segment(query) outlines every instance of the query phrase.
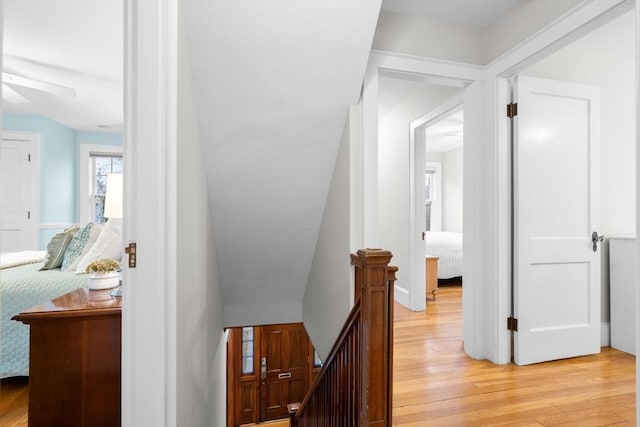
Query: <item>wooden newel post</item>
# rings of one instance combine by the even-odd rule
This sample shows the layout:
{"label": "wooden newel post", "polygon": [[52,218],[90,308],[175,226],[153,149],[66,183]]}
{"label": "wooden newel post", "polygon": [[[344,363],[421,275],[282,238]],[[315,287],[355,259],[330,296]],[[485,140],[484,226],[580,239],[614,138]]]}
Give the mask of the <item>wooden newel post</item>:
{"label": "wooden newel post", "polygon": [[362,355],[361,366],[360,426],[391,426],[391,398],[393,327],[392,323],[393,295],[393,289],[388,266],[392,256],[390,251],[376,249],[362,249],[351,255],[351,260],[355,268],[356,296],[361,295],[361,335]]}

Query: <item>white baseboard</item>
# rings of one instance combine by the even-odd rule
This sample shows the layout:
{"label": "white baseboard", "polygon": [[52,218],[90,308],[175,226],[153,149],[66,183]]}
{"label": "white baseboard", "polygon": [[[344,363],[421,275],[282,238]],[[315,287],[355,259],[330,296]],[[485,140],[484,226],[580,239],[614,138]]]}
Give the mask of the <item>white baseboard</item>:
{"label": "white baseboard", "polygon": [[601,322],[601,347],[603,347],[610,346],[611,342],[610,335],[610,323],[611,322],[607,321],[605,322]]}
{"label": "white baseboard", "polygon": [[409,291],[397,285],[394,285],[394,300],[399,303],[408,308],[409,308]]}

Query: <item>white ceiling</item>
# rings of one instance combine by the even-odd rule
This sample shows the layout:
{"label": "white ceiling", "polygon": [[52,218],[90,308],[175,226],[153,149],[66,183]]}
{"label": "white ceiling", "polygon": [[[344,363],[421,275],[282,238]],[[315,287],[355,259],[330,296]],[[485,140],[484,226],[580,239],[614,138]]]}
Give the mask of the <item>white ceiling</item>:
{"label": "white ceiling", "polygon": [[32,101],[24,104],[13,104],[3,101],[2,111],[43,115],[74,129],[88,131],[122,131],[123,115],[123,4],[121,0],[59,0],[53,1],[31,0],[5,0],[3,4],[3,71],[17,75],[75,89],[76,97],[62,96],[14,85],[10,88]]}
{"label": "white ceiling", "polygon": [[456,149],[463,146],[463,111],[457,111],[443,118],[436,123],[426,129],[426,146],[428,152],[441,153]]}
{"label": "white ceiling", "polygon": [[382,9],[398,13],[405,14],[425,16],[477,27],[486,27],[492,24],[511,8],[522,0],[383,0],[382,5]]}

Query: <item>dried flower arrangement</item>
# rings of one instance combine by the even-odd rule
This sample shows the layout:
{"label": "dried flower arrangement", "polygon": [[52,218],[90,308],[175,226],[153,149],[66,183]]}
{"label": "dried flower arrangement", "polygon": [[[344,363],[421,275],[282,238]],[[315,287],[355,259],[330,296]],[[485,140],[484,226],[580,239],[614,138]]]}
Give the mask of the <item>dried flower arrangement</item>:
{"label": "dried flower arrangement", "polygon": [[104,273],[113,271],[117,271],[121,269],[120,262],[110,259],[100,259],[95,261],[94,261],[87,266],[86,271],[88,273],[97,272]]}

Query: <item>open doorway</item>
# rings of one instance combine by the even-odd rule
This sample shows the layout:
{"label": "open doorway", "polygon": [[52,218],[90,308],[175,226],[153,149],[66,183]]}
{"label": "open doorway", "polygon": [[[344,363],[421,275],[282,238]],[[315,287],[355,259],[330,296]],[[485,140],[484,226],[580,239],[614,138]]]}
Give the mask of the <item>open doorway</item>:
{"label": "open doorway", "polygon": [[[619,268],[619,253],[610,259],[608,244],[599,245],[599,236],[612,241],[635,238],[635,129],[636,123],[634,90],[635,84],[634,12],[629,11],[519,71],[515,83],[519,103],[514,134],[514,207],[514,318],[518,319],[518,331],[514,341],[516,363],[528,363],[599,352],[601,347],[624,345],[629,351],[635,346],[622,344],[634,341],[633,308],[610,304],[610,300],[622,302],[621,293],[633,299],[633,289],[624,289],[618,281],[611,285],[609,267]],[[545,356],[537,344],[535,350],[527,345],[537,334],[547,344],[554,340],[550,335],[560,333],[559,323],[572,326],[566,331],[573,339],[558,338],[559,342],[571,342],[570,346],[560,352],[560,345],[547,346],[559,351]],[[566,279],[552,285],[563,274],[559,268],[573,253],[567,248],[552,256],[553,250],[540,251],[539,246],[552,241],[554,224],[566,224],[556,230],[561,239],[548,248],[575,242],[577,258],[567,264]],[[581,132],[573,131],[564,136],[555,130],[567,130],[574,121],[570,118],[581,109],[590,119],[591,132],[584,126],[585,144],[571,138]],[[534,287],[544,293],[544,286],[549,286],[558,299],[572,301],[572,310],[558,304],[557,310],[562,316],[554,315],[546,294],[535,297]],[[539,158],[530,148],[543,146],[550,141]],[[567,186],[564,196],[554,196],[563,186]],[[543,107],[531,110],[539,98]],[[553,115],[560,118],[556,127],[552,125]],[[550,112],[558,103],[558,115]],[[549,323],[552,317],[559,321],[558,325]],[[579,329],[588,329],[592,332],[580,334]],[[555,103],[553,93],[561,93]],[[545,277],[543,286],[539,286],[541,277]],[[528,168],[535,163],[539,169]],[[582,167],[576,164],[584,158]],[[552,268],[558,272],[549,275]],[[584,266],[583,275],[579,266]]]}
{"label": "open doorway", "polygon": [[462,248],[463,240],[463,153],[464,141],[462,104],[426,124],[424,129],[416,129],[416,132],[425,132],[425,234],[424,238],[427,298],[431,292],[432,300],[435,300],[439,284],[462,284],[463,268]]}
{"label": "open doorway", "polygon": [[[462,111],[465,81],[450,79],[446,81],[428,75],[385,72],[379,75],[379,159],[378,164],[380,241],[383,246],[393,248],[395,261],[406,272],[396,285],[395,300],[416,312],[426,308],[426,294],[433,298],[437,292],[437,274],[429,281],[427,277],[436,265],[437,254],[427,254],[424,240],[426,233],[442,233],[447,227],[459,234],[462,230],[462,152],[461,148],[463,119]],[[444,268],[443,273],[449,278],[462,276],[462,257],[458,256],[455,262],[456,273],[450,274]],[[461,256],[462,240],[458,236],[457,251]],[[448,165],[447,170],[443,171],[443,161],[446,157]],[[436,132],[448,134],[436,138]],[[427,148],[431,149],[430,159],[427,155]],[[444,219],[444,212],[448,209],[449,215]],[[450,175],[443,187],[446,175]]]}

